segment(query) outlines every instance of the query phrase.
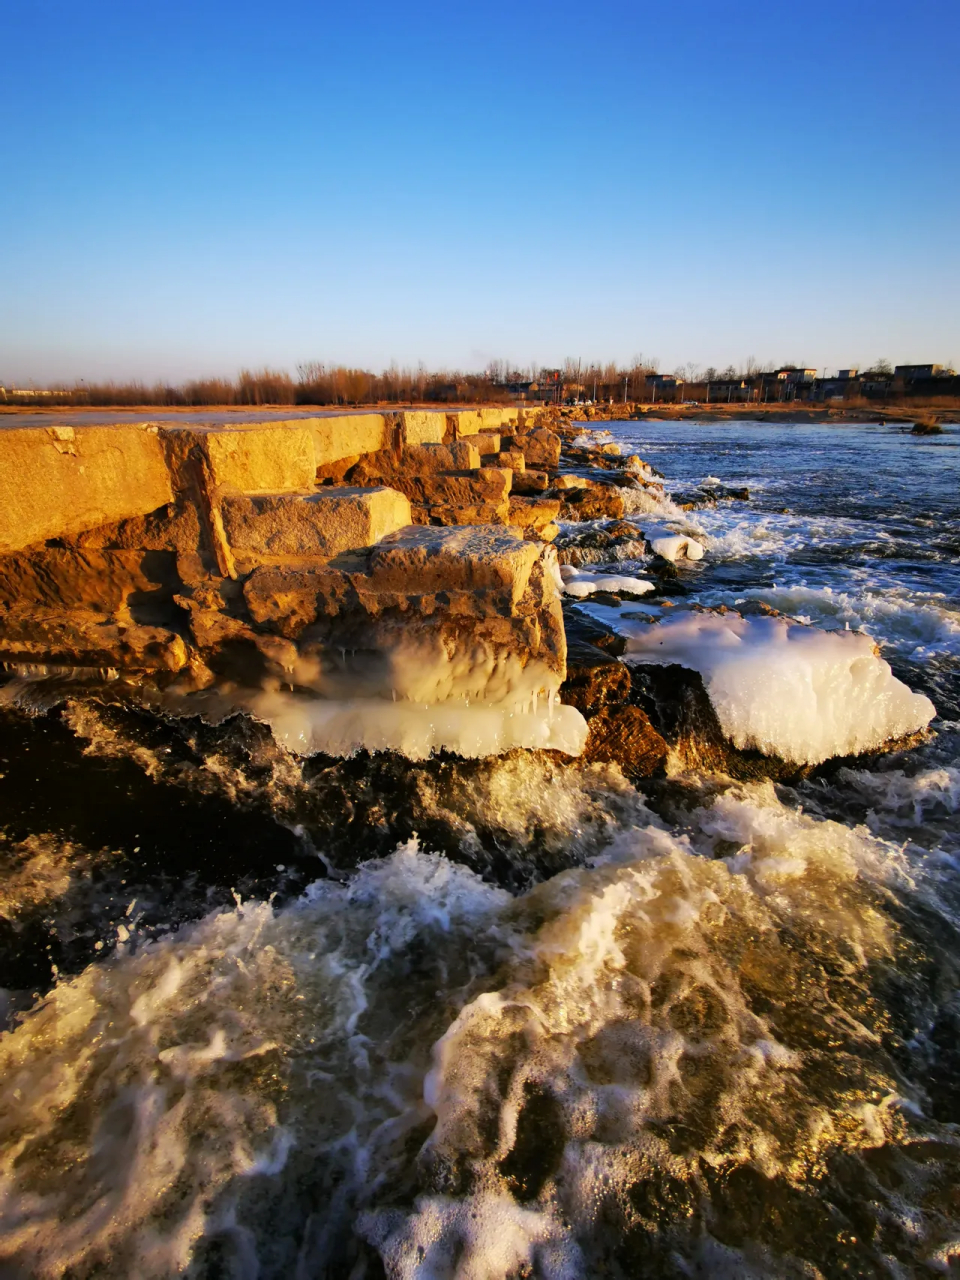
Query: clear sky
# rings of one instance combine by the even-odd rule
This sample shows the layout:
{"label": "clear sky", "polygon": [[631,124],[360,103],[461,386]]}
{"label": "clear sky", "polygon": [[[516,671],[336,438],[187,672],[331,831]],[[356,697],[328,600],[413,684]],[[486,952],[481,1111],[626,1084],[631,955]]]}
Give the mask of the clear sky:
{"label": "clear sky", "polygon": [[110,376],[176,379],[314,359],[380,368],[392,361],[477,369],[494,356],[527,363],[656,356],[661,366],[793,359],[818,367],[891,361],[960,361],[960,6],[956,0],[823,0],[799,4],[730,0],[573,4],[565,0],[331,4],[316,0],[0,0],[0,377],[21,382]]}

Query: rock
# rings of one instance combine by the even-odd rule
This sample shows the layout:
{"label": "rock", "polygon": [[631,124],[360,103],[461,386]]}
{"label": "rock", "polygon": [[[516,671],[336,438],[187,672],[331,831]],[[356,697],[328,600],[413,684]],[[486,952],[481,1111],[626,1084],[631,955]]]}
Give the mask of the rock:
{"label": "rock", "polygon": [[387,538],[373,548],[315,566],[291,564],[259,567],[245,583],[243,595],[254,622],[298,643],[298,681],[330,696],[398,696],[429,703],[459,696],[497,700],[558,689],[565,673],[566,648],[553,548],[520,539],[514,530],[490,528],[450,529],[411,527]]}
{"label": "rock", "polygon": [[417,476],[449,471],[461,471],[474,470],[480,467],[480,452],[474,440],[464,440],[441,444],[436,443],[406,447],[397,462],[398,469],[407,474]]}
{"label": "rock", "polygon": [[30,552],[0,557],[0,607],[9,610],[22,610],[26,608],[80,609],[107,614],[132,606],[141,614],[170,603],[181,585],[175,551],[111,550],[42,547]]}
{"label": "rock", "polygon": [[291,492],[311,488],[315,481],[317,466],[312,426],[308,420],[288,423],[259,423],[246,426],[213,427],[190,425],[164,426],[160,431],[177,487],[184,488],[185,478],[182,474],[192,457],[201,458],[208,464],[211,483],[217,490],[229,492]]}
{"label": "rock", "polygon": [[404,410],[399,413],[401,439],[404,446],[431,444],[440,444],[444,442],[447,430],[447,416],[444,411]]}
{"label": "rock", "polygon": [[439,473],[431,475],[409,476],[399,472],[392,483],[412,501],[419,505],[429,504],[458,505],[462,506],[481,503],[498,505],[507,501],[511,491],[513,472],[504,468],[482,468],[456,473]]}
{"label": "rock", "polygon": [[543,493],[550,487],[550,477],[545,471],[514,468],[513,493],[529,495]]}
{"label": "rock", "polygon": [[501,435],[497,432],[482,431],[470,438],[470,442],[476,446],[482,456],[498,455],[501,448]]}
{"label": "rock", "polygon": [[617,763],[626,775],[636,778],[647,778],[664,774],[670,747],[657,731],[644,711],[634,704],[617,708],[605,707],[589,720],[589,733],[583,757],[588,762]]}
{"label": "rock", "polygon": [[173,501],[173,490],[157,429],[143,426],[84,426],[0,427],[0,553],[19,550],[52,537],[63,538],[100,525],[150,513]]}
{"label": "rock", "polygon": [[557,526],[554,523],[560,513],[560,500],[535,497],[515,497],[510,498],[508,522],[524,530],[532,530],[543,536],[548,527],[556,530]]}
{"label": "rock", "polygon": [[515,472],[523,472],[527,469],[524,455],[521,450],[514,449],[504,450],[502,448],[496,458],[490,465],[504,467],[508,468]]}
{"label": "rock", "polygon": [[315,468],[320,468],[334,464],[343,459],[380,451],[391,446],[393,442],[393,426],[382,413],[352,413],[340,416],[318,417],[306,421],[313,439]]}
{"label": "rock", "polygon": [[88,610],[55,608],[12,612],[3,616],[0,632],[0,661],[98,670],[119,669],[176,673],[188,663],[188,653],[183,638],[174,629],[118,620],[108,615]]}
{"label": "rock", "polygon": [[484,431],[484,422],[481,410],[466,409],[447,412],[447,420],[452,430],[453,438],[458,439],[470,436],[475,436]]}
{"label": "rock", "polygon": [[560,691],[561,700],[579,710],[588,721],[589,731],[584,758],[591,762],[614,762],[632,777],[649,777],[663,773],[669,748],[644,711],[632,703],[632,680],[629,668],[598,645],[597,641],[604,642],[616,649],[622,638],[603,632],[589,619],[571,609],[564,612],[568,638],[567,675]]}
{"label": "rock", "polygon": [[386,535],[411,524],[410,503],[405,496],[389,488],[365,489],[347,487],[323,489],[312,493],[286,494],[232,495],[224,498],[222,506],[223,524],[228,543],[235,554],[245,553],[245,557],[334,556],[349,549],[373,545]]}
{"label": "rock", "polygon": [[538,428],[524,436],[515,438],[517,444],[523,453],[527,467],[554,471],[559,467],[561,442],[559,436],[549,430]]}
{"label": "rock", "polygon": [[554,487],[563,492],[574,490],[580,490],[588,488],[590,483],[587,478],[572,473],[558,476],[554,483]]}
{"label": "rock", "polygon": [[625,502],[617,486],[593,482],[587,489],[568,491],[564,494],[565,500],[561,509],[561,517],[566,520],[581,521],[609,518],[621,519],[625,513]]}
{"label": "rock", "polygon": [[509,501],[505,499],[499,503],[471,503],[459,505],[434,504],[430,505],[412,504],[412,522],[417,525],[454,526],[487,525],[506,525],[509,520]]}
{"label": "rock", "polygon": [[810,769],[756,752],[739,750],[726,739],[699,672],[677,665],[631,665],[633,699],[648,715],[652,724],[675,753],[678,761],[684,769],[724,773],[733,778],[749,780],[767,777],[786,781],[804,776]]}

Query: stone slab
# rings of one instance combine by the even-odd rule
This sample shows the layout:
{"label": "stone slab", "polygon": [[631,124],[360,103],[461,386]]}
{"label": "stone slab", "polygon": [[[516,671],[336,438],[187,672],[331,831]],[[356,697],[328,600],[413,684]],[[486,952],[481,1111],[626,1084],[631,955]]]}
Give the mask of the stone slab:
{"label": "stone slab", "polygon": [[432,443],[408,446],[403,449],[399,465],[404,472],[411,475],[426,475],[446,471],[464,471],[480,468],[480,454],[474,442],[463,440],[444,444]]}
{"label": "stone slab", "polygon": [[211,485],[222,492],[265,493],[289,492],[306,489],[314,484],[317,469],[312,420],[259,423],[248,426],[209,427],[205,426],[165,426],[160,431],[177,486],[187,483],[184,466],[185,460],[193,455],[202,455],[208,464]]}
{"label": "stone slab", "polygon": [[389,447],[392,442],[393,430],[384,415],[375,413],[357,413],[334,417],[311,419],[309,425],[313,438],[316,468],[323,467],[349,457],[357,457]]}
{"label": "stone slab", "polygon": [[371,546],[385,536],[412,523],[409,500],[397,491],[383,487],[365,489],[332,487],[298,494],[263,494],[226,496],[222,504],[223,527],[228,542],[234,553],[269,557],[314,556],[332,557],[355,548]]}
{"label": "stone slab", "polygon": [[447,427],[447,416],[445,411],[419,410],[403,410],[399,415],[402,441],[403,445],[442,444],[445,438]]}
{"label": "stone slab", "polygon": [[172,484],[156,429],[145,425],[115,426],[65,426],[8,428],[0,431],[0,553],[19,550],[50,538],[69,536],[102,524],[152,512],[173,500]]}

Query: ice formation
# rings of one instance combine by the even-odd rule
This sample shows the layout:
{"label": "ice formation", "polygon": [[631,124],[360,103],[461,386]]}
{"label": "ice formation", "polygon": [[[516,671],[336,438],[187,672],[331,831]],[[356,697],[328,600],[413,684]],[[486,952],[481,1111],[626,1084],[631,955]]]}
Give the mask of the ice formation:
{"label": "ice formation", "polygon": [[690,612],[649,627],[631,627],[626,656],[627,661],[680,665],[700,671],[724,732],[740,748],[753,748],[797,763],[816,764],[832,756],[855,755],[924,728],[937,713],[933,703],[898,680],[867,637],[847,632],[825,632],[776,618],[757,618]]}
{"label": "ice formation", "polygon": [[608,574],[596,574],[583,571],[573,566],[563,565],[560,569],[562,581],[562,589],[566,594],[582,599],[597,591],[626,592],[637,595],[642,595],[654,590],[654,584],[647,580],[631,576]]}
{"label": "ice formation", "polygon": [[673,562],[682,557],[695,562],[702,559],[705,550],[702,544],[688,535],[674,533],[666,529],[648,527],[644,531],[653,553]]}
{"label": "ice formation", "polygon": [[446,750],[467,758],[479,758],[519,748],[558,750],[575,757],[584,750],[588,725],[576,709],[545,698],[543,704],[482,703],[474,705],[456,700],[440,703],[389,702],[378,698],[358,698],[343,700],[309,699],[282,692],[266,692],[252,699],[252,714],[269,724],[276,738],[295,754],[349,757],[360,751],[396,751],[415,761],[425,759],[438,750]]}

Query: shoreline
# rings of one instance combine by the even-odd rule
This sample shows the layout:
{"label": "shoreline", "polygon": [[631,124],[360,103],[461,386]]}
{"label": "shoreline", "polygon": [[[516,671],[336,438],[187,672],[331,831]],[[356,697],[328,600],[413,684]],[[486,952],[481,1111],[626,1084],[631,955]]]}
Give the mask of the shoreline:
{"label": "shoreline", "polygon": [[960,407],[909,405],[833,407],[821,404],[763,404],[697,405],[655,404],[631,402],[609,406],[560,405],[526,402],[514,405],[467,404],[438,402],[412,402],[408,404],[365,403],[354,405],[311,405],[297,404],[160,406],[156,405],[24,405],[0,404],[0,419],[31,416],[46,419],[82,416],[86,419],[102,414],[108,420],[114,415],[141,416],[143,421],[177,418],[224,416],[241,420],[257,417],[288,418],[330,417],[364,413],[398,413],[406,410],[454,413],[477,408],[520,408],[543,415],[548,420],[599,422],[656,420],[661,421],[795,423],[909,425],[922,421],[945,425],[960,425]]}

